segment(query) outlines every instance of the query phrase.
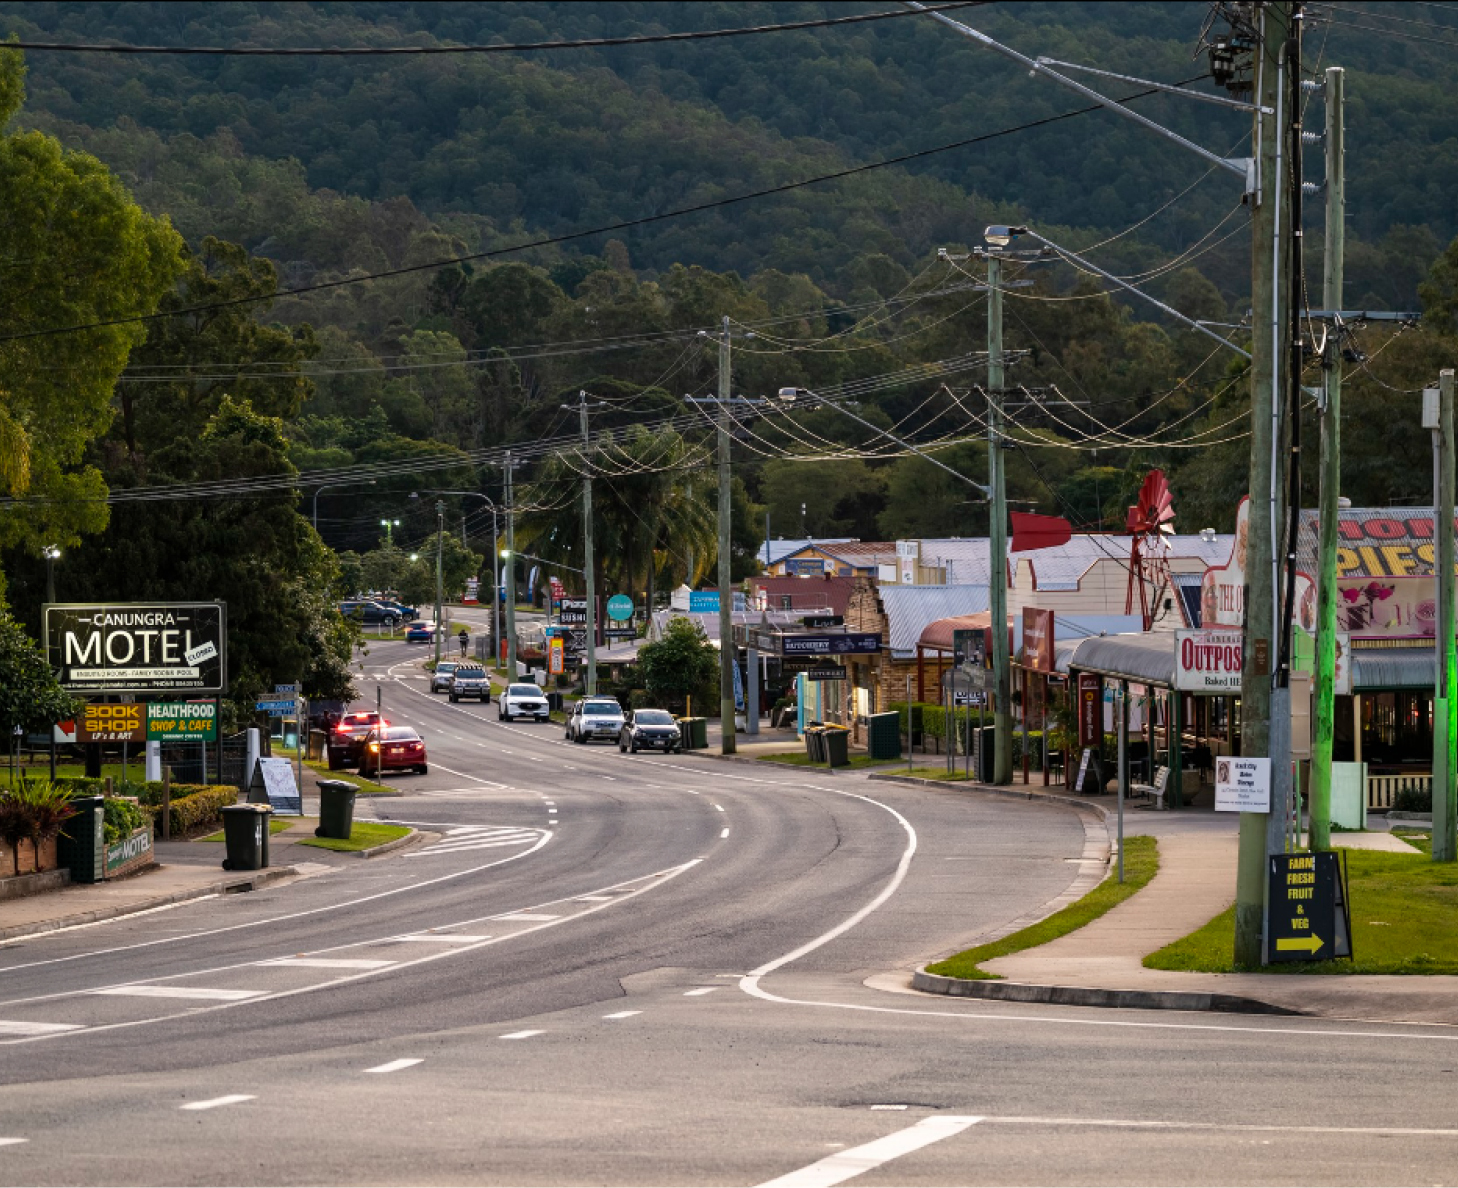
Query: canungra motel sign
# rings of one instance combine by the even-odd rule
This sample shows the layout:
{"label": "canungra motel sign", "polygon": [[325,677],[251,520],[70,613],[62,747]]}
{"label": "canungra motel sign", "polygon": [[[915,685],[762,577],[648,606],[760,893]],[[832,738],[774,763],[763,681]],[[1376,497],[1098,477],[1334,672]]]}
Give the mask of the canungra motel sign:
{"label": "canungra motel sign", "polygon": [[63,687],[78,693],[116,693],[223,692],[227,691],[225,607],[222,603],[46,604],[43,615],[47,659]]}

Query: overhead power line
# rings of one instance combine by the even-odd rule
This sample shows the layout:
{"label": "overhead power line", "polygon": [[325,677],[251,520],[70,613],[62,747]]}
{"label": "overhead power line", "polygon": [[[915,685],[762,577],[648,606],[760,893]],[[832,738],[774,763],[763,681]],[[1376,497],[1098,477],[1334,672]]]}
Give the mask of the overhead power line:
{"label": "overhead power line", "polygon": [[[159,312],[0,335],[0,343],[74,333],[120,325],[146,323],[186,315],[260,303],[449,267],[603,235],[752,201],[913,161],[1042,127],[1106,108],[1100,103],[947,144],[727,198],[713,200],[582,231],[539,238],[521,244],[288,289],[265,295],[253,295]],[[1161,93],[1153,88],[1119,98],[1121,104]],[[1185,86],[1210,76],[1202,74],[1171,85]]]}
{"label": "overhead power line", "polygon": [[766,25],[671,33],[501,44],[421,46],[275,47],[206,47],[18,41],[9,42],[8,46],[27,51],[134,55],[278,57],[328,57],[480,55],[586,49],[682,42],[840,26],[982,6],[990,0],[956,0],[920,10],[896,10]]}

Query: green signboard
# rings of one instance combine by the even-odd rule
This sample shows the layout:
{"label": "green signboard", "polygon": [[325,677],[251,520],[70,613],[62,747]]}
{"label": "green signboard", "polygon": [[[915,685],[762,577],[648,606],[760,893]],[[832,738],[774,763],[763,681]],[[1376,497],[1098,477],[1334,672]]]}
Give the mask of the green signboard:
{"label": "green signboard", "polygon": [[615,621],[621,622],[629,619],[633,616],[634,605],[631,598],[622,594],[617,594],[607,600],[607,612],[609,617]]}
{"label": "green signboard", "polygon": [[186,701],[151,702],[147,704],[146,737],[148,741],[216,741],[218,737],[218,706],[215,700],[193,700]]}

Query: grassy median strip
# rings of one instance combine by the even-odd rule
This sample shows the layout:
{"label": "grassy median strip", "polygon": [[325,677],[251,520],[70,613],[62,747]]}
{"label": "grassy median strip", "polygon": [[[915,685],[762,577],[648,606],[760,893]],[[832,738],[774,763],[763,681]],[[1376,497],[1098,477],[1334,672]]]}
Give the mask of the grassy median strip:
{"label": "grassy median strip", "polygon": [[[322,778],[344,781],[355,786],[359,795],[384,796],[400,796],[406,794],[401,790],[371,781],[357,774],[343,770],[330,770],[327,762],[305,758],[304,762],[305,766]],[[272,748],[274,756],[288,759],[292,762],[296,761],[297,755],[295,749],[276,744]]]}
{"label": "grassy median strip", "polygon": [[1158,871],[1158,857],[1155,838],[1146,836],[1125,837],[1125,883],[1119,884],[1112,868],[1105,880],[1083,897],[1041,921],[998,940],[972,948],[928,967],[929,973],[970,980],[1000,980],[1001,976],[981,969],[980,963],[1051,942],[1088,924],[1133,895],[1150,881]]}
{"label": "grassy median strip", "polygon": [[371,848],[408,835],[410,831],[409,827],[372,822],[355,821],[352,826],[350,838],[346,840],[314,837],[301,839],[299,844],[333,851],[355,852]]}
{"label": "grassy median strip", "polygon": [[[1347,852],[1354,959],[1280,963],[1261,968],[1260,972],[1303,974],[1458,974],[1458,866],[1430,861],[1430,835],[1406,835],[1404,839],[1426,851],[1410,855],[1352,849]],[[1194,932],[1144,958],[1144,966],[1156,969],[1205,972],[1250,972],[1249,968],[1234,965],[1234,911],[1231,907]]]}

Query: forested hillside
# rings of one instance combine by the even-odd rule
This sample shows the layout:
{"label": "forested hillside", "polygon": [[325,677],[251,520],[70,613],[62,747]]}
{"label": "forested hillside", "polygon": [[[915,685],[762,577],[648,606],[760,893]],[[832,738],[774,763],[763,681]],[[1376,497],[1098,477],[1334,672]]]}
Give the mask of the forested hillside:
{"label": "forested hillside", "polygon": [[[705,419],[683,421],[683,394],[715,390],[719,319],[734,320],[733,390],[757,397],[785,387],[857,393],[860,416],[926,443],[973,477],[984,473],[981,265],[936,255],[978,243],[985,223],[1020,220],[1240,338],[1249,303],[1249,241],[1237,183],[1193,156],[1082,101],[918,14],[867,23],[638,46],[391,57],[140,55],[33,50],[25,55],[27,99],[11,123],[96,156],[149,214],[169,220],[189,246],[178,279],[114,390],[112,423],[84,458],[113,487],[188,480],[203,465],[178,443],[242,434],[257,455],[308,471],[430,457],[433,469],[321,495],[317,528],[336,550],[377,551],[382,518],[400,518],[407,549],[436,529],[423,488],[501,491],[502,473],[479,453],[573,434],[579,390],[592,394],[597,431],[643,426],[602,468],[603,531],[622,582],[663,587],[713,563],[700,516],[715,482],[703,455]],[[1060,262],[1018,270],[1007,299],[1007,345],[1023,353],[1008,380],[1047,394],[1017,408],[1009,483],[1020,504],[1113,528],[1145,469],[1171,470],[1180,527],[1227,526],[1244,483],[1245,371],[1236,355]],[[1347,306],[1430,310],[1423,329],[1361,331],[1350,393],[1350,496],[1360,502],[1422,497],[1426,478],[1363,458],[1424,456],[1423,433],[1399,410],[1449,352],[1457,258],[1428,274],[1458,230],[1458,106],[1453,103],[1458,16],[1439,5],[1312,7],[1305,64],[1349,68]],[[254,47],[489,45],[730,28],[879,11],[864,3],[0,3],[0,32],[27,42]],[[986,510],[945,475],[828,407],[789,415],[744,414],[736,430],[736,564],[747,567],[768,510],[775,532],[876,536],[983,532]],[[1026,52],[1211,90],[1199,44],[1204,3],[992,3],[953,14]],[[576,467],[542,458],[520,473],[524,541],[538,553],[571,547]],[[1248,153],[1246,115],[1157,93],[1133,100],[1147,114],[1220,153]],[[1320,202],[1308,203],[1308,286],[1320,292]],[[451,520],[479,538],[491,522],[479,505],[449,500]],[[6,559],[11,573],[36,573],[31,554]],[[1135,83],[1103,81],[1109,94],[1132,95]],[[222,315],[194,309],[232,300]]]}

